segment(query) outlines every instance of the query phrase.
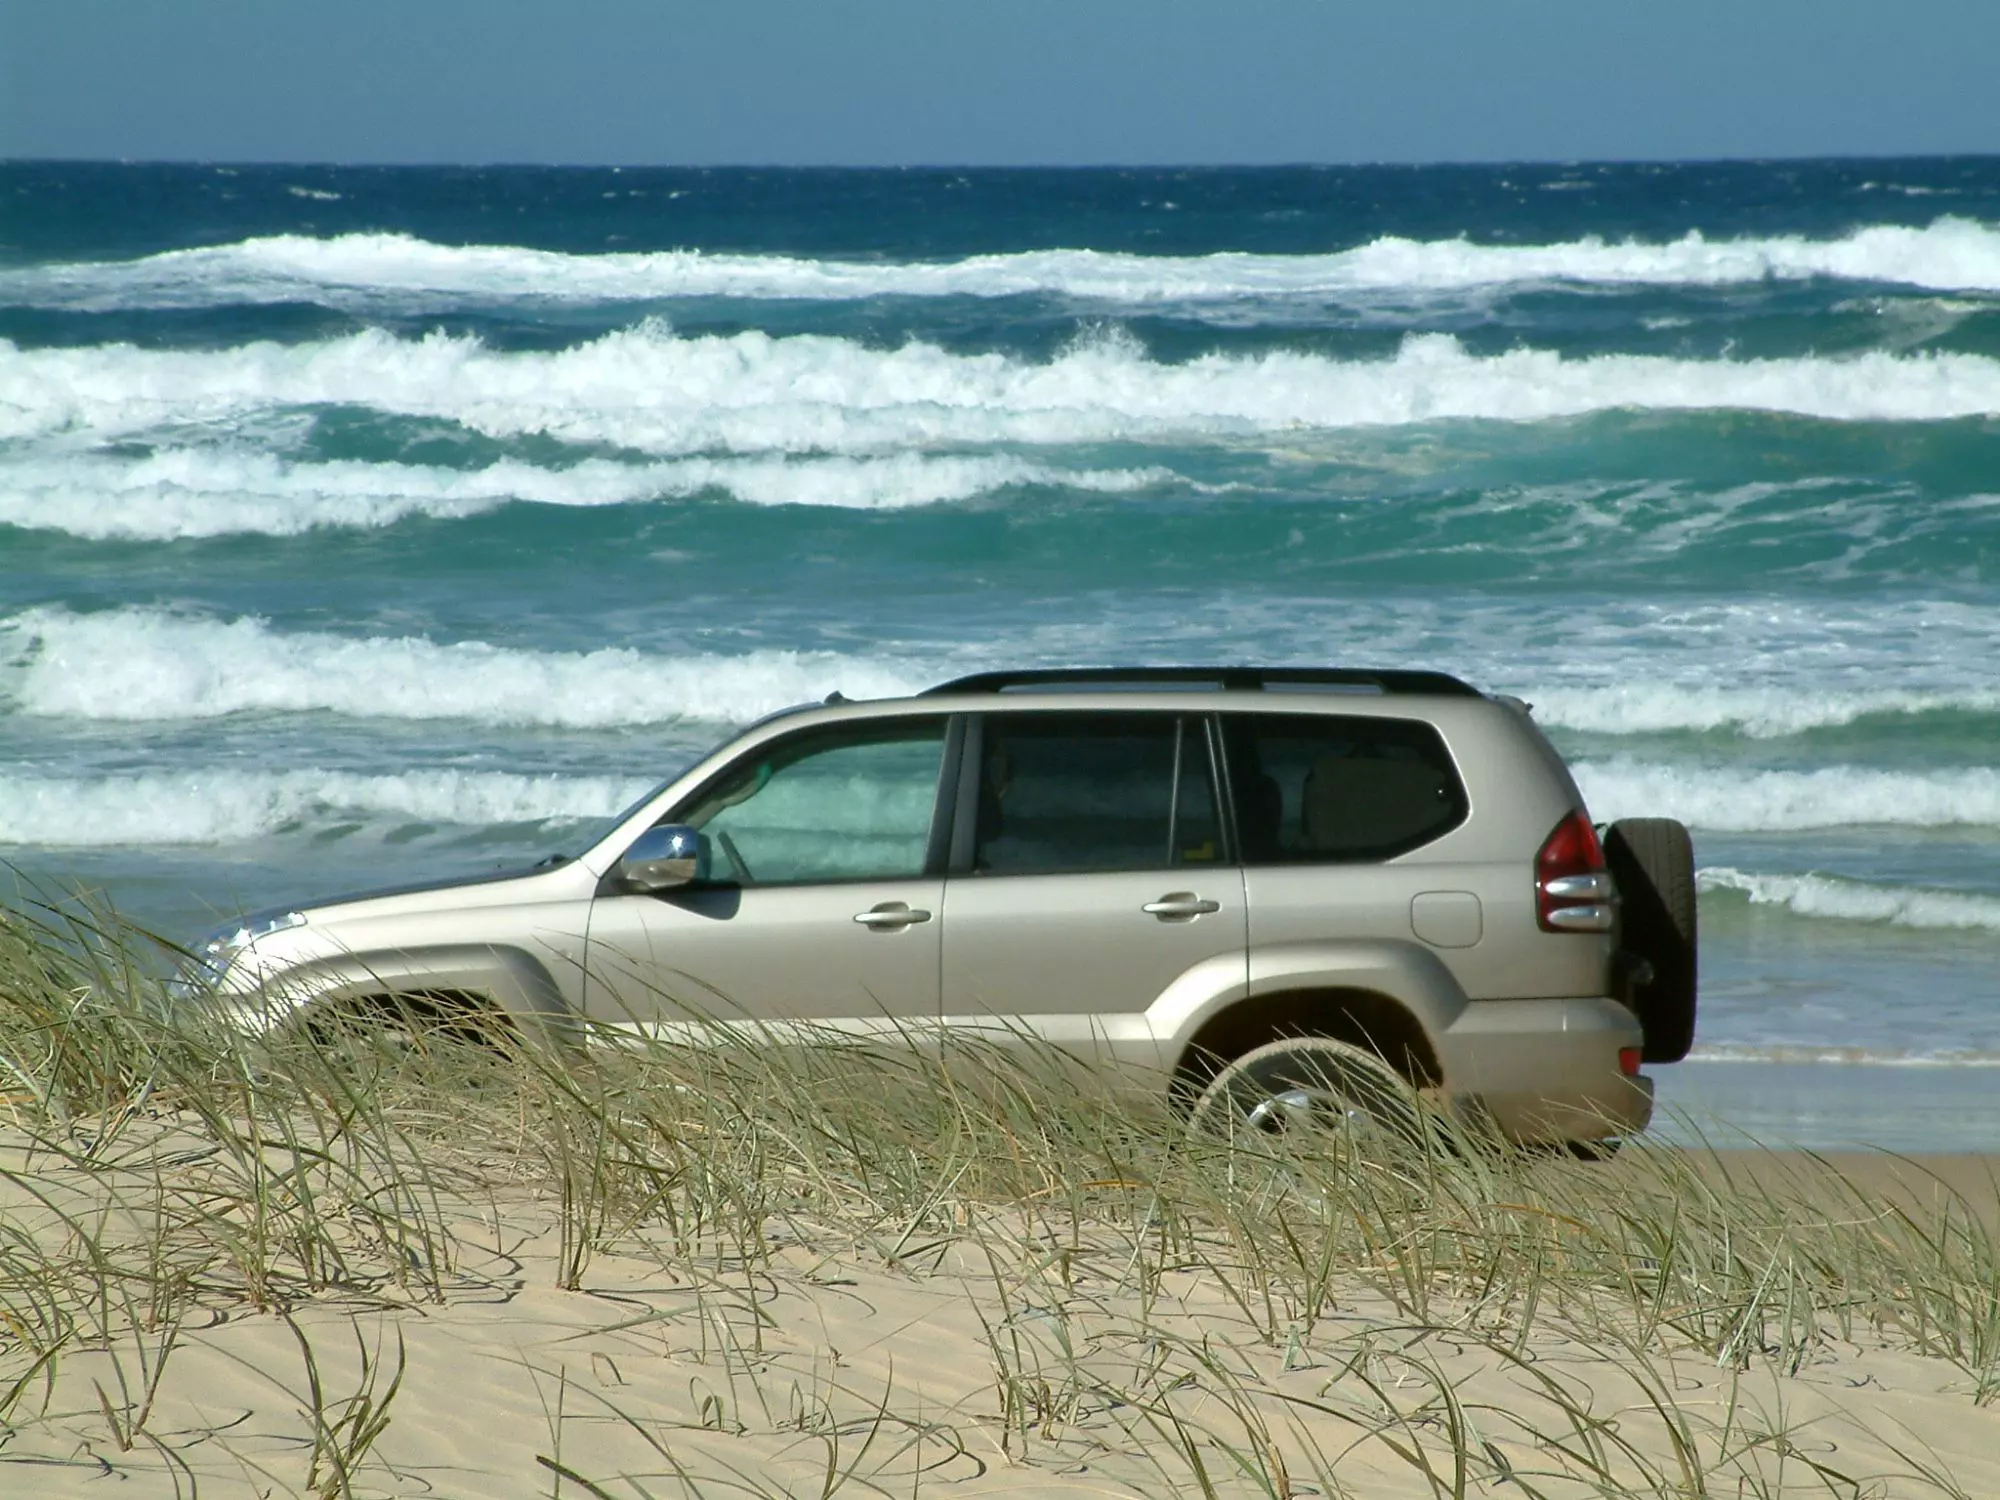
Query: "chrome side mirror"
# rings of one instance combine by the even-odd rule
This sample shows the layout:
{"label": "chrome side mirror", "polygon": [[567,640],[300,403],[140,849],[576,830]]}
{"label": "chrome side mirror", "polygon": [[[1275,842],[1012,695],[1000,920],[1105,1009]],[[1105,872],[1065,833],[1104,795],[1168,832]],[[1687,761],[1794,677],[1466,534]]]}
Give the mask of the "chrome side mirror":
{"label": "chrome side mirror", "polygon": [[695,828],[680,824],[661,824],[647,830],[630,846],[614,870],[623,889],[636,894],[658,894],[708,878],[708,841]]}

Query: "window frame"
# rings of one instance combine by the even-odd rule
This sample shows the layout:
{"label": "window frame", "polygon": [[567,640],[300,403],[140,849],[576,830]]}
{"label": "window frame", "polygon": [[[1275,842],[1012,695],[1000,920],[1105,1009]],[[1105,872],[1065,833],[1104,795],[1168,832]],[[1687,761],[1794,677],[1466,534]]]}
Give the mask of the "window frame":
{"label": "window frame", "polygon": [[[1229,867],[1240,863],[1215,714],[1207,709],[1136,707],[1052,707],[1041,705],[1016,709],[992,709],[966,715],[960,746],[945,874],[955,878],[1004,879],[1180,872]],[[1170,831],[1178,818],[1182,776],[1189,743],[1196,734],[1205,754],[1207,778],[1217,826],[1218,852],[1215,861],[1202,865],[1161,863],[1156,866],[1117,866],[1098,869],[979,871],[974,864],[979,799],[988,721],[997,720],[1114,718],[1156,718],[1182,727],[1175,739],[1174,779],[1170,809]]]}

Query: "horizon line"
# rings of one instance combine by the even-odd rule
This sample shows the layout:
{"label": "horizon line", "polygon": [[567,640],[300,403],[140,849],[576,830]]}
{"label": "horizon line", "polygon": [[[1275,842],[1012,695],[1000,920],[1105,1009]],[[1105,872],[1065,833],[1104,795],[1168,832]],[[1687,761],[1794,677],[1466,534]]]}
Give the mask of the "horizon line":
{"label": "horizon line", "polygon": [[1313,171],[1652,166],[1742,166],[1819,163],[1909,161],[1941,162],[2000,160],[2000,150],[1934,151],[1843,152],[1807,154],[1662,156],[1441,158],[1433,159],[1037,162],[809,162],[753,160],[689,161],[543,161],[504,158],[472,159],[343,160],[283,157],[0,155],[0,166],[77,166],[387,170],[713,171],[902,172]]}

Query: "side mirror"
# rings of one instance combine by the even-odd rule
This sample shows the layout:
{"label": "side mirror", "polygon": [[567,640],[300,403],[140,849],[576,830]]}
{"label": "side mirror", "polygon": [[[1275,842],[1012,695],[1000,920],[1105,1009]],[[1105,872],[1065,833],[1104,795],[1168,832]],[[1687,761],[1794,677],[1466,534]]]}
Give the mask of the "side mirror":
{"label": "side mirror", "polygon": [[630,846],[613,871],[623,889],[635,894],[656,894],[682,887],[708,877],[708,843],[696,829],[682,824],[661,824],[647,830]]}

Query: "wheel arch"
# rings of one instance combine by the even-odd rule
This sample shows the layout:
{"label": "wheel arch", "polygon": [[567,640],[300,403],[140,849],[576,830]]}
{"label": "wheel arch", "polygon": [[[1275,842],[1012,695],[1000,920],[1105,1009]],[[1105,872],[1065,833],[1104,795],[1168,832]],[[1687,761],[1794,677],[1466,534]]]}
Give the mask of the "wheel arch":
{"label": "wheel arch", "polygon": [[1435,1044],[1414,1011],[1400,1000],[1377,989],[1344,984],[1306,984],[1251,995],[1214,1013],[1192,1034],[1175,1063],[1172,1088],[1177,1099],[1190,1103],[1229,1062],[1264,1044],[1289,1037],[1312,1036],[1345,1042],[1377,1055],[1414,1087],[1431,1087],[1443,1083],[1444,1074]]}
{"label": "wheel arch", "polygon": [[509,945],[452,945],[440,947],[340,953],[321,957],[257,980],[256,996],[271,1013],[300,1012],[328,1005],[374,1005],[399,1000],[419,1001],[429,1006],[490,1010],[523,1031],[562,1032],[572,1028],[576,1020],[552,974],[531,954]]}

